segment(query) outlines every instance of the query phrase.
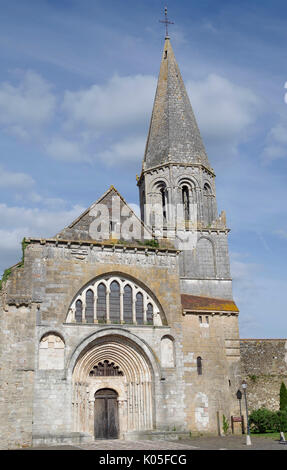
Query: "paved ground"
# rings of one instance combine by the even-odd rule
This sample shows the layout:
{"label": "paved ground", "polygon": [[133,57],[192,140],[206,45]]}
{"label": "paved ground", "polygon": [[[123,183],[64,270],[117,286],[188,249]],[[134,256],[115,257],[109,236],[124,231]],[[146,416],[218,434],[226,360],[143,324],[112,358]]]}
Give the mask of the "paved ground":
{"label": "paved ground", "polygon": [[287,444],[285,445],[280,444],[279,441],[273,440],[269,438],[252,436],[251,439],[252,443],[251,447],[246,445],[246,438],[243,436],[226,436],[224,437],[203,437],[191,438],[190,440],[170,441],[134,441],[112,440],[98,440],[88,444],[83,444],[75,446],[65,445],[33,448],[33,450],[117,450],[287,450]]}

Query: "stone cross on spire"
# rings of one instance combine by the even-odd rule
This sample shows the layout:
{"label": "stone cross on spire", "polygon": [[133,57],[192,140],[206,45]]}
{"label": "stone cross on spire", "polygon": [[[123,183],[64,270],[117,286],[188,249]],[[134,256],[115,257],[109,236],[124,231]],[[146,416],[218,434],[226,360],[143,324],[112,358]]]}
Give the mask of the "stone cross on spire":
{"label": "stone cross on spire", "polygon": [[168,24],[174,24],[174,22],[169,21],[167,15],[167,7],[165,7],[165,18],[164,20],[160,20],[158,21],[165,24],[166,33],[165,37],[166,39],[169,38],[168,31]]}

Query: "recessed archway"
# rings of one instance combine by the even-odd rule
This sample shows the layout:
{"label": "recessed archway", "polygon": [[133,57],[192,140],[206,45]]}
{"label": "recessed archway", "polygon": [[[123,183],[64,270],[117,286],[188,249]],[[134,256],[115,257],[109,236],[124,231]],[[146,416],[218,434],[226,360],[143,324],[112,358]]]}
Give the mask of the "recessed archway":
{"label": "recessed archway", "polygon": [[[92,340],[84,346],[75,363],[72,374],[73,394],[73,427],[75,432],[86,432],[94,436],[95,408],[96,393],[102,389],[113,389],[117,394],[118,424],[118,437],[123,437],[126,432],[149,430],[153,429],[154,414],[153,405],[154,368],[146,352],[134,341],[128,335],[112,334],[107,330],[105,334]],[[91,374],[91,371],[100,370],[105,372]],[[110,373],[112,368],[121,373]]]}

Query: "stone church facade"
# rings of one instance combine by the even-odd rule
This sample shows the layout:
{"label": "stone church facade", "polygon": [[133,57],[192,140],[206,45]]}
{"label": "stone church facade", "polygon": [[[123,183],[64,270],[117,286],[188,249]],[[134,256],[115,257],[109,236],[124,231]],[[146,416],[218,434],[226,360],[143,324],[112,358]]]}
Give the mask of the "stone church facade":
{"label": "stone church facade", "polygon": [[0,447],[5,448],[63,442],[76,443],[97,438],[117,438],[124,439],[187,436],[191,433],[218,433],[222,428],[223,416],[238,415],[236,393],[241,383],[238,309],[233,301],[227,238],[229,232],[224,213],[217,214],[214,171],[210,165],[168,36],[165,41],[153,110],[141,174],[137,178],[142,218],[136,216],[123,198],[113,186],[77,219],[52,238],[30,238],[25,240],[22,262],[15,265],[0,292],[0,378]]}

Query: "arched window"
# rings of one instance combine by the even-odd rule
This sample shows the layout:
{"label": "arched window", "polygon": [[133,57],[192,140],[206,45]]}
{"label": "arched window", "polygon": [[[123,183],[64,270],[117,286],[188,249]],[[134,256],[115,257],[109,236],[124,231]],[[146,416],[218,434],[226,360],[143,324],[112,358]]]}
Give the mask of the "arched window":
{"label": "arched window", "polygon": [[123,376],[123,372],[119,369],[119,366],[115,365],[112,361],[111,364],[108,360],[104,360],[106,361],[100,362],[92,368],[91,372],[90,370],[89,376]]}
{"label": "arched window", "polygon": [[198,375],[202,375],[202,359],[199,355],[199,357],[197,357],[197,371]]}
{"label": "arched window", "polygon": [[140,325],[146,324],[162,325],[161,313],[163,314],[160,305],[154,300],[152,295],[141,286],[123,276],[112,276],[106,275],[99,279],[93,280],[89,285],[85,285],[79,292],[70,305],[66,319],[66,323],[104,323],[108,321],[110,323],[136,323]]}
{"label": "arched window", "polygon": [[161,197],[162,207],[162,211],[163,223],[165,224],[167,221],[167,201],[166,187],[164,186],[163,185],[160,189]]}
{"label": "arched window", "polygon": [[97,318],[99,322],[103,322],[106,321],[106,286],[102,283],[98,285],[97,292]]}
{"label": "arched window", "polygon": [[212,194],[210,186],[206,183],[204,186],[204,192],[203,190],[204,198],[204,202],[203,200],[204,208],[204,219],[205,223],[209,225],[212,223],[213,219],[213,205]]}
{"label": "arched window", "polygon": [[137,293],[136,298],[136,320],[137,324],[143,324],[143,303],[143,296],[141,293]]}
{"label": "arched window", "polygon": [[79,298],[76,302],[76,306],[75,315],[76,322],[82,322],[82,310],[83,310],[82,306],[82,302]]}
{"label": "arched window", "polygon": [[133,318],[132,311],[133,313],[132,302],[133,302],[132,295],[132,290],[131,286],[127,285],[124,287],[123,302],[123,307],[124,311],[123,314],[124,322],[128,323],[132,323],[133,322]]}
{"label": "arched window", "polygon": [[87,324],[88,323],[93,323],[94,321],[94,294],[92,290],[90,288],[86,293],[86,310],[85,315]]}
{"label": "arched window", "polygon": [[183,208],[184,218],[186,221],[190,219],[190,209],[189,194],[189,190],[188,186],[183,186],[182,189],[182,200]]}
{"label": "arched window", "polygon": [[120,320],[120,287],[118,283],[119,282],[113,281],[110,286],[110,319],[111,323],[118,323]]}
{"label": "arched window", "polygon": [[147,322],[148,324],[152,324],[153,322],[153,308],[152,304],[149,303],[147,307]]}

